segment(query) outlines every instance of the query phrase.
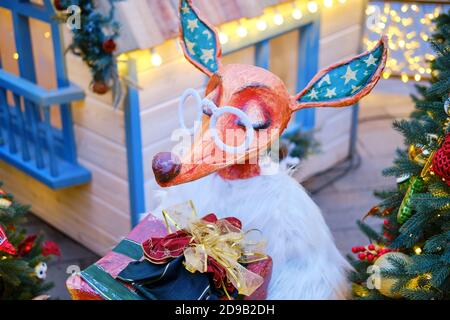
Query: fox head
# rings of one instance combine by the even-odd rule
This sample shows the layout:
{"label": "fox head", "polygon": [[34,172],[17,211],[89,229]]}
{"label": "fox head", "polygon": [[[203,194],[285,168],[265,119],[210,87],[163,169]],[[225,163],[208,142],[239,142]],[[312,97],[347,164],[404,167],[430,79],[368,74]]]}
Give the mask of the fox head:
{"label": "fox head", "polygon": [[181,157],[169,152],[161,152],[154,157],[152,166],[157,183],[165,187],[192,181],[216,172],[229,179],[252,177],[259,173],[257,164],[251,166],[245,163],[249,160],[258,158],[259,154],[267,149],[285,130],[293,113],[304,108],[323,107],[343,107],[353,105],[370,92],[380,78],[386,62],[387,54],[387,39],[383,36],[372,50],[333,65],[318,72],[306,87],[294,96],[290,96],[282,80],[269,71],[255,66],[238,64],[221,65],[221,48],[217,32],[193,5],[191,0],[180,0],[180,23],[181,43],[186,59],[210,78],[203,99],[193,89],[182,97],[180,107],[189,94],[197,99],[202,112],[201,124],[195,133],[194,142],[186,153]]}

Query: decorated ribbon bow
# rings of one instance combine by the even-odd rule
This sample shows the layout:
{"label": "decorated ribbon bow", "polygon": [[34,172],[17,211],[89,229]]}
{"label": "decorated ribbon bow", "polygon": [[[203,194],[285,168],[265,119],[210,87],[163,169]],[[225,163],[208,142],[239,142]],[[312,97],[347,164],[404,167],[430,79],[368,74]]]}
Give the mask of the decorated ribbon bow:
{"label": "decorated ribbon bow", "polygon": [[[239,294],[249,296],[264,283],[264,278],[246,269],[241,263],[246,264],[268,258],[263,252],[264,242],[257,239],[251,239],[254,230],[247,232],[241,231],[241,222],[237,219],[232,217],[219,220],[214,214],[210,214],[198,220],[192,201],[162,211],[170,234],[163,238],[150,238],[142,244],[145,257],[151,262],[157,264],[167,263],[171,259],[183,254],[185,258],[184,265],[189,272],[213,272],[213,280],[216,287],[223,287],[226,294],[236,288]],[[170,224],[176,227],[177,231],[172,233]]]}
{"label": "decorated ribbon bow", "polygon": [[6,234],[4,230],[0,224],[0,251],[1,251],[5,252],[11,255],[15,255],[17,252],[17,251],[14,246],[10,243],[6,236]]}

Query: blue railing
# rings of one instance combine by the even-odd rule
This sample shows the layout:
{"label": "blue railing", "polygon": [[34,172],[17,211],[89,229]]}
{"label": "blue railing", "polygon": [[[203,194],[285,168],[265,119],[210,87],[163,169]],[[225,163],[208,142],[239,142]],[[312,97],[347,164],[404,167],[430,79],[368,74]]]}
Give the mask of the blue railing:
{"label": "blue railing", "polygon": [[74,145],[73,135],[68,137],[64,132],[72,130],[70,123],[63,121],[60,129],[51,124],[51,108],[60,108],[61,118],[65,111],[61,106],[84,98],[84,91],[72,84],[58,89],[46,90],[31,82],[0,69],[0,158],[54,189],[86,183],[91,179],[90,172],[78,164],[76,160],[67,151],[67,146]]}

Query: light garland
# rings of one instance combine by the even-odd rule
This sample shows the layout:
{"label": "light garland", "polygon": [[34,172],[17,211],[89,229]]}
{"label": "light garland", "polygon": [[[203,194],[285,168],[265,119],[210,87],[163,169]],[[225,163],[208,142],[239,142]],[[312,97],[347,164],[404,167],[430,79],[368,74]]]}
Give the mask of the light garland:
{"label": "light garland", "polygon": [[[279,5],[268,8],[262,15],[251,19],[241,19],[237,21],[226,23],[220,27],[219,36],[219,42],[224,45],[232,41],[238,41],[249,36],[250,32],[264,32],[270,28],[277,28],[287,23],[289,19],[298,21],[302,19],[306,11],[313,14],[319,11],[319,8],[322,7],[329,11],[334,5],[334,0],[314,0],[302,1],[296,0],[288,4],[284,3]],[[122,58],[119,62],[123,62],[127,60],[129,55],[140,60],[143,59],[147,61],[139,62],[143,69],[160,67],[164,62],[163,57],[152,48],[145,53],[144,50],[137,50],[133,52],[121,54]],[[336,0],[341,5],[347,4],[347,0]]]}
{"label": "light garland", "polygon": [[425,52],[429,50],[427,42],[433,30],[432,19],[438,16],[442,9],[440,5],[433,7],[424,5],[403,3],[385,3],[381,1],[374,1],[366,8],[368,35],[363,39],[367,49],[371,49],[375,45],[382,34],[387,34],[389,38],[389,44],[390,53],[383,76],[384,79],[388,79],[392,76],[397,76],[405,83],[411,80],[417,81],[421,81],[426,78],[431,74],[431,69],[426,67],[429,61],[433,61],[434,55]]}

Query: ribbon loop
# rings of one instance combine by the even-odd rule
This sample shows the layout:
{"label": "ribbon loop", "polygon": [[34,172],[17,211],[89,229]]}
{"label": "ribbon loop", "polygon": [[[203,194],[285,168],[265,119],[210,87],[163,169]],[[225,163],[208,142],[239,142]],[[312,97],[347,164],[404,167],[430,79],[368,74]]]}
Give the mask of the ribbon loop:
{"label": "ribbon loop", "polygon": [[188,271],[201,273],[210,272],[214,274],[214,282],[218,287],[223,286],[227,295],[227,287],[224,280],[238,290],[238,294],[251,295],[265,280],[260,276],[246,269],[241,263],[246,264],[267,258],[263,251],[265,245],[264,241],[251,237],[256,234],[253,229],[247,232],[242,232],[240,221],[235,218],[218,219],[214,214],[210,214],[198,220],[193,203],[190,201],[162,211],[167,227],[170,233],[172,224],[178,231],[171,233],[164,238],[150,239],[143,244],[145,256],[150,262],[159,263],[183,254],[185,258],[184,265]]}

